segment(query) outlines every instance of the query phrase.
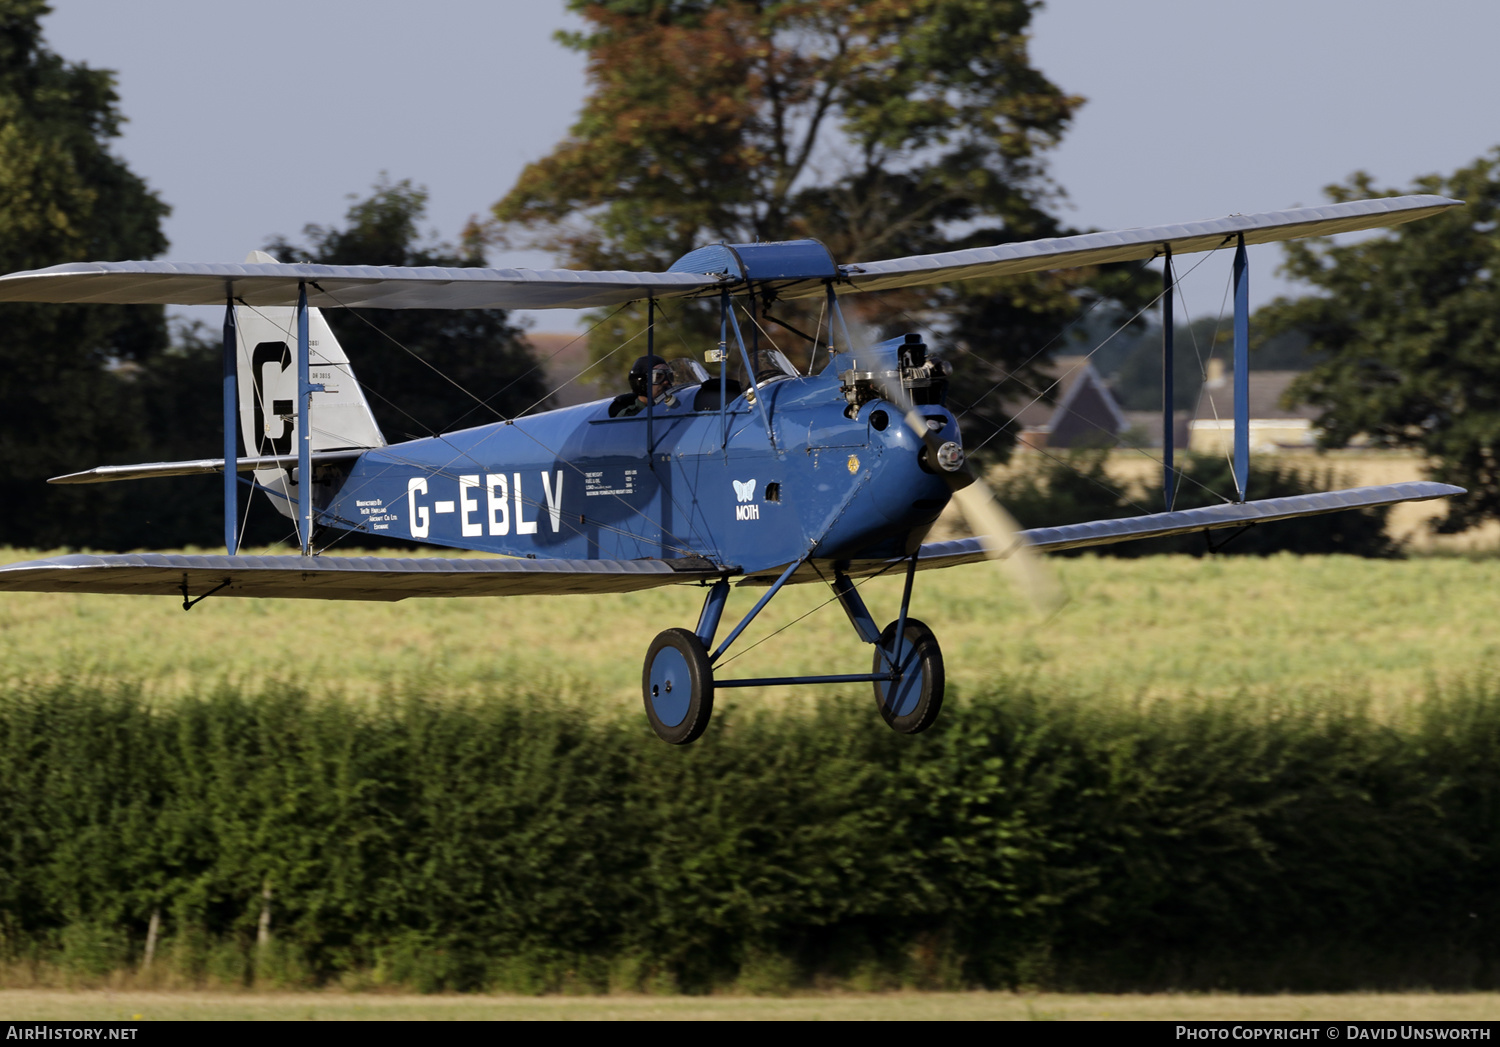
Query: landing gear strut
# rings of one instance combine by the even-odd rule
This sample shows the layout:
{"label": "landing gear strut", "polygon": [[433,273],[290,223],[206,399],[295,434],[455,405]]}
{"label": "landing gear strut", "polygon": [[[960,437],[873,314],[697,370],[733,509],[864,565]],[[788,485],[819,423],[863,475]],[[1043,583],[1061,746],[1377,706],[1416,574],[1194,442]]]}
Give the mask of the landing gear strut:
{"label": "landing gear strut", "polygon": [[899,618],[879,632],[852,579],[835,568],[832,588],[860,639],[876,647],[872,672],[847,675],[715,680],[713,665],[776,593],[790,580],[802,561],[789,565],[739,624],[710,653],[707,645],[712,644],[731,587],[726,579],[719,580],[709,592],[696,631],[678,628],[661,632],[649,647],[643,671],[643,696],[648,719],[659,738],[679,746],[697,740],[709,723],[715,688],[793,685],[820,683],[873,683],[879,711],[889,727],[903,734],[917,734],[933,725],[942,706],[945,681],[942,653],[933,632],[922,622],[907,616],[916,566],[915,556],[908,562]]}

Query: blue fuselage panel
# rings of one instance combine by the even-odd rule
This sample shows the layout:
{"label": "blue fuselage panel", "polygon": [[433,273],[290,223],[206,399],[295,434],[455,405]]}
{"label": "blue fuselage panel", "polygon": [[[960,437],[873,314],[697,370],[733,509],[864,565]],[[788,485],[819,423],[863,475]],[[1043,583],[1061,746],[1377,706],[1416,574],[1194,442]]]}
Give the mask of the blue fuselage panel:
{"label": "blue fuselage panel", "polygon": [[[918,464],[922,442],[903,424],[899,410],[879,400],[866,404],[850,419],[835,375],[779,379],[762,387],[759,408],[741,397],[726,411],[692,411],[692,388],[674,406],[657,406],[649,427],[645,414],[610,419],[606,400],[366,452],[348,471],[318,473],[318,520],[322,525],[495,554],[578,559],[704,556],[723,566],[757,571],[798,559],[823,535],[816,557],[899,555],[923,534],[949,497],[947,485]],[[946,410],[932,405],[921,412],[942,427],[941,438],[958,440],[956,423]],[[775,435],[774,447],[766,432],[768,417]]]}

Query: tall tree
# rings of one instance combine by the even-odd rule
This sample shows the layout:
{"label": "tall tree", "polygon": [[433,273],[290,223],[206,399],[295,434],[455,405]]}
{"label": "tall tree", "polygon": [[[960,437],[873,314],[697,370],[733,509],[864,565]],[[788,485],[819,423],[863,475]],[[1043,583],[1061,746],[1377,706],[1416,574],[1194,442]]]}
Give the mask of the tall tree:
{"label": "tall tree", "polygon": [[[1301,331],[1309,337],[1311,352],[1326,354],[1288,393],[1324,409],[1317,421],[1324,446],[1339,447],[1362,435],[1379,447],[1415,449],[1427,458],[1433,478],[1467,487],[1469,495],[1449,500],[1441,530],[1457,531],[1500,516],[1500,260],[1500,152],[1499,148],[1446,178],[1434,174],[1418,180],[1410,191],[1441,194],[1466,201],[1466,206],[1347,245],[1325,240],[1288,242],[1284,272],[1313,286],[1317,293],[1297,299],[1282,298],[1256,313],[1255,326],[1267,333]],[[1362,173],[1325,191],[1335,201],[1394,195],[1398,191],[1378,188],[1370,175]]]}
{"label": "tall tree", "polygon": [[[0,499],[8,509],[0,518],[0,542],[12,544],[97,544],[108,539],[110,520],[123,495],[116,490],[47,487],[49,475],[134,456],[145,437],[139,399],[132,380],[134,365],[148,362],[167,345],[161,308],[13,304],[0,307]],[[108,148],[122,121],[111,73],[68,62],[45,47],[39,21],[50,9],[42,0],[0,0],[0,271],[32,269],[69,261],[151,258],[167,247],[159,224],[169,208]]]}
{"label": "tall tree", "polygon": [[[564,45],[587,54],[592,89],[577,124],[551,155],[529,166],[493,211],[500,237],[552,249],[577,268],[661,269],[703,243],[817,236],[844,262],[1058,235],[1065,232],[1043,208],[1056,193],[1043,172],[1042,153],[1057,142],[1082,99],[1065,94],[1028,63],[1027,34],[1035,0],[569,0],[588,29],[559,36]],[[1046,344],[1099,280],[1074,274],[1045,274],[973,285],[866,296],[856,307],[868,323],[935,327],[955,349],[969,348],[985,361],[975,391],[1014,369],[1022,383],[1035,382]],[[619,320],[596,331],[595,353],[618,344],[625,326]],[[715,324],[709,317],[688,332],[702,348],[711,343]],[[806,323],[789,305],[776,311]]]}
{"label": "tall tree", "polygon": [[[331,310],[324,314],[353,363],[357,377],[370,394],[372,408],[388,439],[406,439],[494,421],[545,404],[548,394],[543,373],[504,310]],[[479,239],[470,235],[461,246],[422,239],[418,229],[425,216],[427,192],[406,180],[394,184],[382,179],[369,197],[352,203],[343,227],[312,225],[304,227],[305,247],[278,238],[266,248],[283,261],[306,260],[326,264],[462,267],[485,264]]]}

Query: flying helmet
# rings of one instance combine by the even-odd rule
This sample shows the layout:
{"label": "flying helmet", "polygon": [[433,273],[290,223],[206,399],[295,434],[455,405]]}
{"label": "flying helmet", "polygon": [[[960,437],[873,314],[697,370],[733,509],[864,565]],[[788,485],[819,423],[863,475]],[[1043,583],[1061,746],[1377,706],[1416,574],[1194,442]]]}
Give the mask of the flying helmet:
{"label": "flying helmet", "polygon": [[647,398],[651,395],[650,385],[661,385],[664,391],[673,385],[673,373],[669,364],[659,356],[647,355],[637,359],[629,370],[629,383],[631,391],[638,397]]}

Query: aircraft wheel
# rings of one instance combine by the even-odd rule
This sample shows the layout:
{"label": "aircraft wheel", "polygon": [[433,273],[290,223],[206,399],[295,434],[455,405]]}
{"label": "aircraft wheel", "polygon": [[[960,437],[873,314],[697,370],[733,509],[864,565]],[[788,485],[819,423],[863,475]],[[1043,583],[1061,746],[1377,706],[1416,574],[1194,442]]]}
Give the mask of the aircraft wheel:
{"label": "aircraft wheel", "polygon": [[[902,679],[894,681],[875,681],[874,688],[878,707],[887,724],[899,733],[914,734],[926,730],[935,722],[941,708],[945,686],[944,667],[941,649],[933,632],[920,620],[908,618],[905,623],[904,637],[899,654]],[[873,672],[888,671],[887,656],[896,655],[896,622],[891,622],[882,633],[874,659]]]}
{"label": "aircraft wheel", "polygon": [[646,657],[643,672],[643,688],[645,709],[652,728],[664,741],[679,745],[689,744],[700,736],[708,724],[712,711],[714,684],[707,651],[699,637],[689,629],[675,628],[660,633],[651,644]]}

